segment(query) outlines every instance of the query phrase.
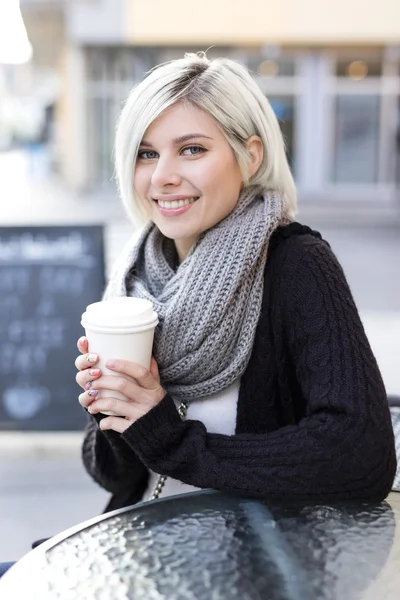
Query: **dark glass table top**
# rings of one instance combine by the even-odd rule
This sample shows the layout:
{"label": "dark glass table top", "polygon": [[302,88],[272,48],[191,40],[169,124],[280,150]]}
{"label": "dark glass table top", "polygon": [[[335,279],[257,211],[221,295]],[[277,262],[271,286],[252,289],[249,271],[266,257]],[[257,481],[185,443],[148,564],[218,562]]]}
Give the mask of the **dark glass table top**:
{"label": "dark glass table top", "polygon": [[385,502],[378,505],[354,503],[307,505],[276,504],[207,491],[145,503],[110,513],[79,525],[49,540],[21,559],[0,581],[0,598],[32,600],[112,599],[181,600],[397,600],[400,596],[400,494],[392,493]]}

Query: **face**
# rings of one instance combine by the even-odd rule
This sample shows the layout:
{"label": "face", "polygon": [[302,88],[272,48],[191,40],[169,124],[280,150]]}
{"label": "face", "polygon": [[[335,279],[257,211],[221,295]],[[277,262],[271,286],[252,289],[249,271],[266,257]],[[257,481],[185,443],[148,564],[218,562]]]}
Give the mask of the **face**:
{"label": "face", "polygon": [[144,134],[139,150],[134,175],[134,184],[135,192],[150,218],[165,236],[174,240],[180,259],[184,259],[193,244],[201,233],[212,227],[229,215],[237,203],[242,183],[242,175],[238,164],[230,146],[212,117],[196,107],[186,104],[177,104],[170,108],[151,124]]}

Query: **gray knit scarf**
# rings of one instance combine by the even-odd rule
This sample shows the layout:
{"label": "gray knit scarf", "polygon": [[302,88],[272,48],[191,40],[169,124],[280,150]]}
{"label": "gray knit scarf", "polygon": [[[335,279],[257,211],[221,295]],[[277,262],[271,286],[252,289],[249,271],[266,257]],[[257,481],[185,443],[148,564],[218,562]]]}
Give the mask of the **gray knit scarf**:
{"label": "gray knit scarf", "polygon": [[257,325],[260,315],[263,291],[264,271],[271,234],[278,226],[288,222],[286,202],[274,192],[262,195],[259,188],[252,186],[244,189],[234,210],[224,220],[202,234],[184,261],[175,269],[173,264],[174,242],[166,238],[152,222],[147,225],[135,242],[128,245],[106,290],[105,298],[128,295],[146,299],[152,302],[160,322],[155,332],[154,355],[158,364],[163,387],[178,401],[189,401],[213,395],[227,387],[242,376],[250,359]]}

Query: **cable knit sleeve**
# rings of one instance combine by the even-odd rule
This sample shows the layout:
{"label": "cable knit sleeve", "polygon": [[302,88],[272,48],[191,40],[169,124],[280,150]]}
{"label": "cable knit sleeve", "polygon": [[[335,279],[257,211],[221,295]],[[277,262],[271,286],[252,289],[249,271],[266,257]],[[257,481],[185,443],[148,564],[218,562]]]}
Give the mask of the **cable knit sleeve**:
{"label": "cable knit sleeve", "polygon": [[224,435],[208,433],[201,421],[181,421],[171,397],[167,395],[161,403],[126,430],[122,436],[148,468],[195,486],[230,491],[243,495],[335,500],[345,499],[382,500],[390,490],[396,467],[393,435],[385,391],[379,371],[342,270],[327,244],[308,235],[292,239],[286,243],[275,300],[279,305],[282,322],[279,326],[285,337],[285,343],[296,377],[298,390],[305,407],[304,414],[297,424],[284,426],[270,433]]}
{"label": "cable knit sleeve", "polygon": [[112,431],[103,431],[98,427],[98,423],[104,415],[91,416],[86,427],[82,449],[82,457],[84,465],[89,475],[103,488],[119,498],[129,498],[132,503],[140,499],[146,485],[149,472],[134,452],[122,438],[119,433]]}

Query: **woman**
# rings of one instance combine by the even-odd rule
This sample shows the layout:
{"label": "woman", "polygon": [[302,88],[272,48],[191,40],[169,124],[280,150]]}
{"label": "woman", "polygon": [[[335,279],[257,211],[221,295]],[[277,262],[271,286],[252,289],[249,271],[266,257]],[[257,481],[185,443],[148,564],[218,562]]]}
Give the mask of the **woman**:
{"label": "woman", "polygon": [[[341,267],[320,234],[295,222],[296,195],[278,123],[266,98],[243,66],[226,59],[208,60],[205,55],[190,54],[154,69],[131,93],[121,113],[116,136],[116,170],[122,200],[134,222],[146,221],[140,235],[124,251],[104,297],[128,295],[151,300],[161,320],[155,334],[154,357],[149,371],[133,363],[115,359],[107,365],[118,376],[108,377],[96,369],[97,355],[89,354],[85,337],[78,341],[77,381],[83,390],[78,400],[91,415],[83,445],[83,461],[91,477],[113,495],[106,511],[141,501],[207,487],[250,496],[332,501],[347,499],[382,501],[390,490],[396,467],[393,434],[384,386]],[[126,400],[95,398],[101,388],[122,392]],[[113,411],[117,416],[103,416],[102,411]]]}

